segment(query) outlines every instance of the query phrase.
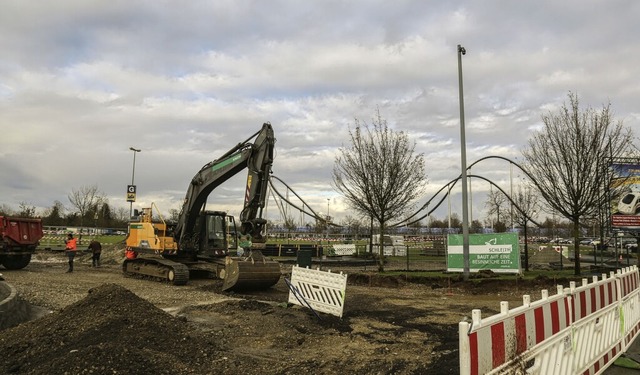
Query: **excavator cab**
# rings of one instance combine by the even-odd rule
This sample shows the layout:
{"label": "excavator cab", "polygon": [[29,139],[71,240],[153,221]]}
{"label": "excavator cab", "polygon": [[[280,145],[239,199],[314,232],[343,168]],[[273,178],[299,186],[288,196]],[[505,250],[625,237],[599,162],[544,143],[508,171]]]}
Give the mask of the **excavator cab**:
{"label": "excavator cab", "polygon": [[238,235],[234,217],[221,211],[203,211],[194,229],[200,236],[200,244],[197,258],[201,260],[210,261],[226,256],[224,263],[224,269],[219,271],[219,277],[224,280],[222,290],[227,291],[256,290],[269,288],[277,283],[281,275],[279,263],[265,258],[260,251],[264,248],[264,241],[261,236],[254,237],[252,241],[249,241],[250,247],[242,250],[247,256],[233,257],[229,250],[238,250]]}
{"label": "excavator cab", "polygon": [[221,211],[204,211],[201,215],[194,228],[194,232],[200,235],[198,254],[197,257],[203,260],[209,260],[212,258],[218,258],[229,255],[229,250],[236,250],[238,244],[236,227],[234,217],[227,214]]}

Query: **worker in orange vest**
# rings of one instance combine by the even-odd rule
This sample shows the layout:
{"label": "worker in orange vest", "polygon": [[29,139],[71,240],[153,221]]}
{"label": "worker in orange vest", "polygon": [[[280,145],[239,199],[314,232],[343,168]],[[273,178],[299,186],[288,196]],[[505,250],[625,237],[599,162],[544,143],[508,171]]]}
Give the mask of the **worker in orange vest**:
{"label": "worker in orange vest", "polygon": [[74,238],[72,233],[69,233],[67,238],[65,241],[65,250],[66,254],[68,257],[68,263],[69,267],[67,271],[67,273],[69,273],[73,272],[73,264],[77,249],[77,240]]}
{"label": "worker in orange vest", "polygon": [[136,258],[137,257],[137,253],[130,248],[131,247],[126,247],[125,251],[125,255],[126,259],[130,259],[131,260]]}

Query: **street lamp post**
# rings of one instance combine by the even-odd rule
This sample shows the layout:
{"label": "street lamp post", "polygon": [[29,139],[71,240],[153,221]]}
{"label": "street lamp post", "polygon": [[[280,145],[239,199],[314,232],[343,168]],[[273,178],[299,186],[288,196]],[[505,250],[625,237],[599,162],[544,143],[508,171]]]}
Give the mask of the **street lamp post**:
{"label": "street lamp post", "polygon": [[327,224],[326,233],[327,241],[329,241],[329,231],[330,213],[329,207],[330,202],[330,198],[327,198]]}
{"label": "street lamp post", "polygon": [[524,253],[525,257],[524,261],[525,271],[529,271],[529,264],[528,257],[529,259],[528,248],[528,244],[527,227],[529,218],[528,218],[525,213],[524,224],[524,242],[525,240],[524,249]]}
{"label": "street lamp post", "polygon": [[330,216],[330,198],[327,198],[327,218],[331,217]]}
{"label": "street lamp post", "polygon": [[531,216],[536,216],[537,212],[533,211],[529,217],[525,212],[524,219],[524,235],[525,243],[524,247],[525,253],[525,271],[529,271],[529,265],[528,240],[527,229],[528,223],[532,218]]}
{"label": "street lamp post", "polygon": [[461,150],[461,174],[462,196],[462,208],[463,216],[462,220],[463,238],[463,277],[466,282],[469,277],[469,233],[468,212],[467,181],[466,148],[464,112],[463,86],[462,69],[462,55],[466,55],[466,49],[459,44],[457,47],[458,66],[459,88],[460,118]]}
{"label": "street lamp post", "polygon": [[[128,148],[132,151],[133,151],[133,161],[132,178],[131,185],[134,186],[135,186],[134,180],[135,176],[135,166],[136,154],[139,152],[141,152],[141,149],[137,149],[133,147]],[[132,207],[133,201],[131,201],[130,204],[130,218],[132,215]]]}

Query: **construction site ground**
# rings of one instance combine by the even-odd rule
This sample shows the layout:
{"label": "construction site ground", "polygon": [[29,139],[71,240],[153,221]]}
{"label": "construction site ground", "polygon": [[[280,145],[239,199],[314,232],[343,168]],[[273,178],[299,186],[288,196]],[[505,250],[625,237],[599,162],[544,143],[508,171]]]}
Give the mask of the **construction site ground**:
{"label": "construction site ground", "polygon": [[543,288],[554,294],[557,284],[568,285],[568,280],[541,278],[526,282],[514,276],[510,282],[489,277],[465,283],[456,275],[438,279],[416,278],[409,275],[386,276],[371,272],[348,273],[348,283],[342,318],[320,313],[318,318],[308,309],[287,303],[289,291],[283,277],[289,278],[287,265],[283,265],[283,276],[278,284],[266,291],[246,293],[222,293],[220,280],[204,279],[191,280],[187,286],[177,286],[146,279],[126,277],[121,272],[122,250],[111,249],[104,252],[101,268],[92,268],[89,254],[77,257],[74,273],[67,273],[66,259],[62,253],[43,252],[36,255],[30,264],[23,270],[0,270],[6,282],[13,286],[22,298],[33,306],[32,320],[0,332],[0,373],[35,374],[364,374],[459,374],[458,337],[458,322],[471,315],[472,309],[481,309],[484,317],[499,313],[500,301],[509,301],[511,307],[521,306],[523,294],[531,295],[532,300],[539,299]]}

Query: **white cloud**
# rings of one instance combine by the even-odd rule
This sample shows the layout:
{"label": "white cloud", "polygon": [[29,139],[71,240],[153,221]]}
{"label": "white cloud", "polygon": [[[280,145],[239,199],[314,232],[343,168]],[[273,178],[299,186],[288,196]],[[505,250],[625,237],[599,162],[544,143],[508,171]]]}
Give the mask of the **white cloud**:
{"label": "white cloud", "polygon": [[[425,154],[430,193],[459,175],[460,129],[456,44],[463,44],[468,52],[463,58],[465,113],[468,163],[491,154],[517,159],[531,132],[541,128],[540,115],[563,104],[569,91],[577,91],[583,104],[597,107],[610,101],[616,116],[636,130],[640,119],[637,109],[640,90],[634,80],[639,74],[634,15],[640,10],[636,2],[604,3],[595,1],[533,2],[400,1],[389,7],[386,1],[366,1],[308,3],[296,1],[194,1],[179,5],[168,2],[134,1],[109,2],[66,0],[39,4],[7,0],[0,15],[0,129],[0,169],[6,177],[0,185],[0,203],[15,205],[22,201],[48,208],[55,199],[67,204],[67,195],[78,186],[97,184],[115,206],[127,206],[123,193],[131,178],[131,145],[141,149],[136,166],[139,204],[157,203],[165,212],[180,205],[191,177],[203,166],[255,132],[267,121],[273,124],[277,139],[274,171],[322,213],[328,197],[334,216],[346,215],[350,211],[329,183],[336,150],[349,142],[348,132],[355,119],[370,122],[377,109],[394,129],[406,131],[416,143],[416,151]],[[231,212],[242,204],[243,177],[237,176],[210,199]],[[506,184],[504,164],[486,162],[477,172]],[[488,190],[488,186],[474,183],[474,197]],[[483,211],[481,198],[474,198],[474,213]]]}

